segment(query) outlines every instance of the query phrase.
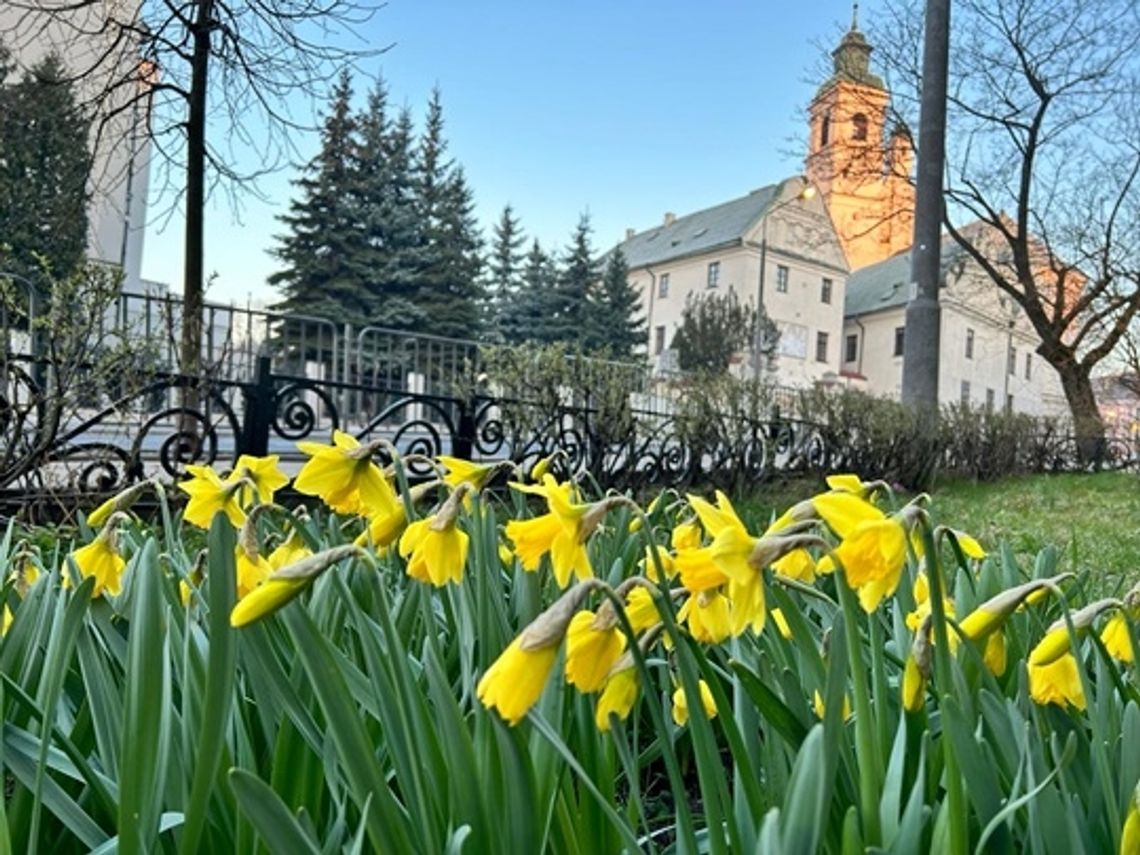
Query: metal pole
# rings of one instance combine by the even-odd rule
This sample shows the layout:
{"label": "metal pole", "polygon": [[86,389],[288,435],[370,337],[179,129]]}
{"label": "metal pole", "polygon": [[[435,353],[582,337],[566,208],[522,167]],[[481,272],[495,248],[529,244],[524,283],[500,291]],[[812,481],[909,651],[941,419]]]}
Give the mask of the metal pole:
{"label": "metal pole", "polygon": [[939,349],[940,328],[939,286],[941,277],[940,255],[944,165],[950,9],[950,0],[926,0],[922,88],[919,132],[914,239],[911,251],[912,294],[906,309],[902,385],[902,401],[911,405],[933,409],[938,405]]}
{"label": "metal pole", "polygon": [[753,380],[759,383],[761,372],[763,337],[763,323],[765,278],[767,247],[767,231],[768,213],[762,219],[761,230],[760,267],[758,285],[754,341],[753,368]]}

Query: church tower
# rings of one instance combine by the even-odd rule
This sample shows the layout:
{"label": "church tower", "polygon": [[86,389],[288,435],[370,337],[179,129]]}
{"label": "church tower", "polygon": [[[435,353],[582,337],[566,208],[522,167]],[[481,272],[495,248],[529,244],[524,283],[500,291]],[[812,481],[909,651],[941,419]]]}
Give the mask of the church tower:
{"label": "church tower", "polygon": [[850,267],[857,270],[908,248],[913,240],[914,187],[909,180],[914,158],[910,135],[901,125],[884,134],[890,95],[882,80],[869,70],[872,47],[858,27],[856,2],[851,27],[833,53],[833,74],[821,85],[809,107],[810,137],[805,173],[809,181],[816,186],[829,211]]}

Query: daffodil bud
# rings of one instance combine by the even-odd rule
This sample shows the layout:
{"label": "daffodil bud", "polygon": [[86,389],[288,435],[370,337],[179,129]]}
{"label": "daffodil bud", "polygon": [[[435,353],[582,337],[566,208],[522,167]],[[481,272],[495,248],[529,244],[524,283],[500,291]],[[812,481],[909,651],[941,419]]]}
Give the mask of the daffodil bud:
{"label": "daffodil bud", "polygon": [[964,637],[971,640],[980,640],[998,628],[1008,615],[1013,613],[1021,604],[1037,592],[1042,592],[1054,587],[1067,578],[1071,577],[1071,572],[1046,579],[1034,580],[1005,590],[978,606],[959,623],[959,629]]}
{"label": "daffodil bud", "polygon": [[529,651],[556,646],[561,643],[571,620],[590,592],[596,589],[601,583],[594,580],[587,580],[573,586],[549,607],[535,618],[519,635],[520,648],[524,651]]}
{"label": "daffodil bud", "polygon": [[87,523],[93,528],[100,527],[113,512],[126,512],[147,490],[157,487],[157,482],[150,480],[144,480],[128,487],[99,505],[87,518]]}
{"label": "daffodil bud", "polygon": [[771,565],[789,553],[797,549],[804,549],[811,547],[827,548],[828,544],[821,538],[815,535],[802,535],[786,536],[782,534],[762,537],[756,540],[747,560],[749,565],[758,572]]}
{"label": "daffodil bud", "polygon": [[306,557],[275,572],[240,600],[231,612],[230,621],[232,627],[239,628],[254,622],[278,610],[302,592],[317,576],[343,560],[361,555],[363,550],[351,544],[332,548]]}
{"label": "daffodil bud", "polygon": [[[1062,617],[1056,621],[1049,627],[1041,641],[1031,651],[1028,660],[1030,667],[1039,667],[1051,664],[1069,651],[1071,642],[1068,625]],[[1077,611],[1071,612],[1069,617],[1074,631],[1079,633],[1088,628],[1101,613],[1108,609],[1120,607],[1121,602],[1113,598],[1107,598],[1092,603]]]}

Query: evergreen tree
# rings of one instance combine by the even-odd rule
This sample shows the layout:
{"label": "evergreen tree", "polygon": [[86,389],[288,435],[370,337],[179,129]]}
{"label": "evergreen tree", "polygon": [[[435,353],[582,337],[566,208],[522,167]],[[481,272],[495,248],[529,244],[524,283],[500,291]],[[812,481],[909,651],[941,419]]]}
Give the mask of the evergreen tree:
{"label": "evergreen tree", "polygon": [[526,239],[509,203],[503,210],[499,220],[494,229],[494,237],[488,264],[488,278],[484,306],[484,322],[488,337],[500,342],[514,343],[526,337],[526,330],[515,328],[512,322],[512,306],[520,297],[522,278],[523,256],[521,251]]}
{"label": "evergreen tree", "polygon": [[352,166],[355,141],[356,121],[351,112],[352,87],[349,73],[343,72],[333,91],[329,112],[323,124],[321,149],[295,184],[301,191],[301,198],[291,201],[289,213],[279,218],[289,230],[273,253],[283,264],[283,269],[270,276],[269,283],[280,288],[284,299],[274,308],[287,313],[311,315],[354,324],[364,324],[370,316],[371,300],[361,270],[366,244],[357,216],[358,210]]}
{"label": "evergreen tree", "polygon": [[523,264],[519,289],[516,298],[504,307],[502,318],[503,327],[515,331],[510,343],[555,341],[549,312],[552,306],[552,295],[556,276],[552,260],[542,248],[539,241],[535,238]]}
{"label": "evergreen tree", "polygon": [[599,279],[598,264],[594,257],[590,242],[591,228],[588,215],[582,214],[565,255],[553,290],[547,300],[550,333],[553,341],[576,343],[584,348],[595,344],[598,322],[594,316],[591,294]]}
{"label": "evergreen tree", "polygon": [[[0,86],[0,270],[20,275],[34,282],[44,282],[46,273],[55,279],[64,279],[76,271],[84,258],[87,241],[89,193],[86,186],[92,162],[87,147],[89,121],[78,105],[61,60],[52,53],[15,83]],[[11,72],[6,53],[0,50],[0,85]]]}
{"label": "evergreen tree", "polygon": [[440,92],[435,89],[430,100],[424,129],[416,155],[415,170],[418,207],[423,235],[423,262],[417,290],[416,306],[428,317],[423,331],[445,336],[471,338],[479,334],[480,275],[482,241],[474,215],[473,197],[462,170],[447,158]]}
{"label": "evergreen tree", "polygon": [[690,293],[683,310],[681,323],[670,346],[678,352],[678,363],[682,370],[721,374],[727,372],[735,359],[753,350],[758,332],[762,346],[762,357],[771,363],[778,347],[779,330],[762,309],[758,312],[750,302],[741,302],[733,290],[723,294],[710,293],[699,296]]}
{"label": "evergreen tree", "polygon": [[617,357],[627,357],[646,344],[647,329],[645,316],[641,312],[641,301],[639,293],[629,282],[629,269],[620,246],[610,254],[603,277],[595,295],[593,315],[595,324],[594,335],[598,347]]}
{"label": "evergreen tree", "polygon": [[368,323],[400,329],[414,329],[424,326],[426,317],[416,304],[420,267],[420,237],[410,160],[412,122],[409,110],[403,109],[394,124],[387,117],[387,94],[383,82],[378,82],[370,93],[366,110],[358,118],[358,141],[353,150],[354,204],[358,211],[358,221],[364,243],[360,263],[362,279],[369,296]]}

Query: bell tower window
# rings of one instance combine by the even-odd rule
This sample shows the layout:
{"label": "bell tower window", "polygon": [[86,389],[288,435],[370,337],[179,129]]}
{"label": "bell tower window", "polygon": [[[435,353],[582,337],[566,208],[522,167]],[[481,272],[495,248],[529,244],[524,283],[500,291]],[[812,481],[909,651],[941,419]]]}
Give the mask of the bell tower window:
{"label": "bell tower window", "polygon": [[828,146],[830,133],[830,113],[825,113],[822,118],[820,137],[820,147]]}
{"label": "bell tower window", "polygon": [[868,120],[866,115],[862,113],[856,113],[852,118],[852,139],[856,141],[866,141],[868,133]]}

